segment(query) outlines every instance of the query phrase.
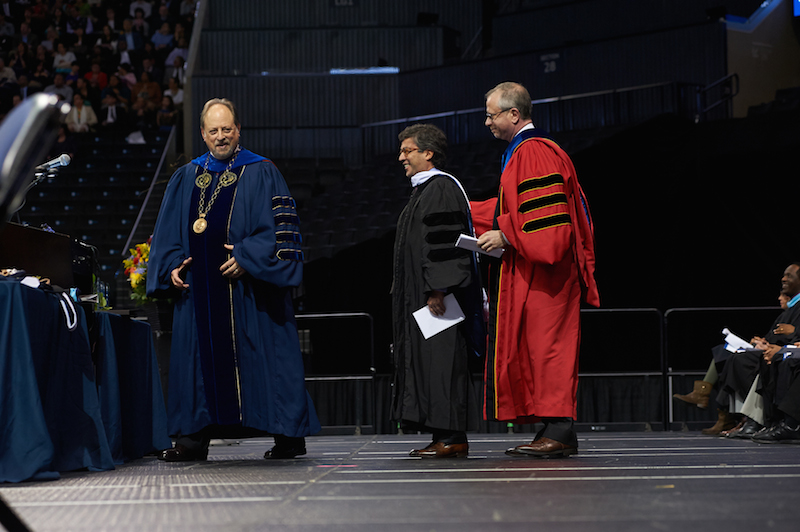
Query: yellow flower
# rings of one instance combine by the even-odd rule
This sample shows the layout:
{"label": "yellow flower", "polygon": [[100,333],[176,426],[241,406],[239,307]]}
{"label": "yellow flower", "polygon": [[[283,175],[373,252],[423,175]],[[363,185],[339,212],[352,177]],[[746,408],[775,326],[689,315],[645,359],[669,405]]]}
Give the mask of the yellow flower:
{"label": "yellow flower", "polygon": [[150,243],[148,242],[137,244],[132,248],[129,249],[130,255],[122,261],[131,287],[131,298],[143,304],[151,299],[146,296],[146,281],[150,249]]}
{"label": "yellow flower", "polygon": [[132,288],[136,288],[142,281],[144,279],[144,275],[134,272],[130,274],[130,283],[132,287]]}

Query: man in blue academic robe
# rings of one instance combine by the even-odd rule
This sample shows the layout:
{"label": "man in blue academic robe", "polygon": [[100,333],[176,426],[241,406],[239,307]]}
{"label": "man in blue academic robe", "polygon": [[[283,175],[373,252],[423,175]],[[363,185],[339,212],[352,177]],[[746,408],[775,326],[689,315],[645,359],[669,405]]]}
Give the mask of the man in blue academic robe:
{"label": "man in blue academic robe", "polygon": [[170,434],[177,440],[174,448],[163,451],[159,458],[168,461],[205,460],[211,438],[275,434],[275,445],[264,458],[292,458],[306,453],[304,437],[319,431],[320,425],[304,383],[304,371],[289,290],[303,280],[298,215],[284,179],[272,162],[239,146],[240,123],[234,105],[227,99],[213,99],[206,103],[201,114],[201,133],[209,151],[178,170],[169,181],[153,237],[148,269],[147,291],[150,296],[170,292],[176,296],[170,366],[168,409]]}

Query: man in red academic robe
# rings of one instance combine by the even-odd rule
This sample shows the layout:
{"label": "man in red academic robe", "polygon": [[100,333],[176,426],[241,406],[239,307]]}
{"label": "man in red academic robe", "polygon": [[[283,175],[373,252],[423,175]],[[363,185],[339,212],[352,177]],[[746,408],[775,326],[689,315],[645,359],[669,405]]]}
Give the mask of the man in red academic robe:
{"label": "man in red academic robe", "polygon": [[498,85],[486,94],[486,124],[495,136],[510,143],[502,159],[502,172],[498,199],[472,205],[476,230],[491,228],[479,236],[478,244],[487,252],[500,248],[505,249],[500,267],[493,272],[484,404],[484,418],[519,423],[544,422],[544,427],[531,443],[508,449],[507,454],[518,456],[565,457],[577,453],[578,443],[574,428],[580,337],[580,306],[582,301],[597,306],[599,298],[594,278],[594,246],[592,220],[572,162],[566,153],[542,131],[534,128],[531,117],[531,97],[523,86],[511,82]]}

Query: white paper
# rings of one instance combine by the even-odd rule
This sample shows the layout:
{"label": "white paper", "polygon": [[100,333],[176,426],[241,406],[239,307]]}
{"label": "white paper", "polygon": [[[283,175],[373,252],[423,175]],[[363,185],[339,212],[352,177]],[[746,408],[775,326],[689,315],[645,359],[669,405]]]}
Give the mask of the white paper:
{"label": "white paper", "polygon": [[427,305],[416,311],[412,314],[416,321],[423,335],[426,340],[444,330],[464,320],[465,318],[464,314],[454,295],[450,293],[444,297],[445,313],[441,316],[437,316],[431,313]]}
{"label": "white paper", "polygon": [[502,256],[504,249],[497,249],[488,253],[482,249],[477,244],[477,238],[464,234],[459,235],[459,236],[455,246],[461,248],[498,258]]}
{"label": "white paper", "polygon": [[751,349],[754,347],[752,345],[741,338],[734,334],[728,329],[724,328],[722,332],[725,336],[726,349],[731,352],[736,352],[741,349]]}
{"label": "white paper", "polygon": [[30,276],[26,276],[19,282],[23,285],[33,288],[38,288],[41,284],[38,278]]}

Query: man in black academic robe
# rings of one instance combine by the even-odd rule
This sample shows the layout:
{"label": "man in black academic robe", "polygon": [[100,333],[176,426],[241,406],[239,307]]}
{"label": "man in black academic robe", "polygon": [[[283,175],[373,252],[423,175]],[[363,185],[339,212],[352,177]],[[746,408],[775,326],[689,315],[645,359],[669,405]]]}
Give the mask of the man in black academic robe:
{"label": "man in black academic robe", "polygon": [[[433,432],[433,442],[423,449],[412,450],[410,455],[420,457],[459,457],[468,455],[468,444],[465,431],[477,421],[477,407],[470,379],[469,360],[472,346],[481,344],[480,290],[474,253],[454,246],[459,234],[472,234],[467,195],[454,177],[437,169],[444,161],[446,145],[445,134],[433,125],[417,124],[400,133],[401,149],[399,159],[414,188],[411,197],[398,222],[394,252],[394,276],[392,292],[395,369],[392,403],[392,417],[416,428]],[[425,306],[435,316],[443,315],[447,307],[444,297],[453,293],[468,319],[425,340],[412,314]]]}

